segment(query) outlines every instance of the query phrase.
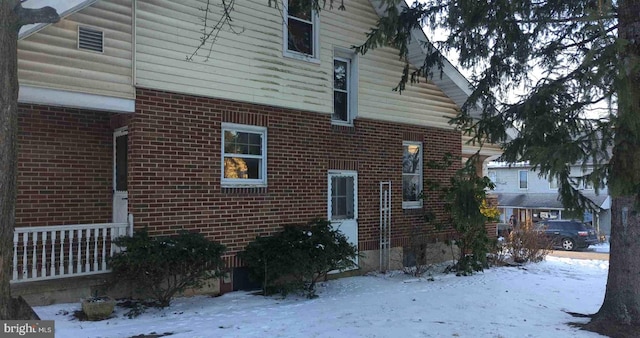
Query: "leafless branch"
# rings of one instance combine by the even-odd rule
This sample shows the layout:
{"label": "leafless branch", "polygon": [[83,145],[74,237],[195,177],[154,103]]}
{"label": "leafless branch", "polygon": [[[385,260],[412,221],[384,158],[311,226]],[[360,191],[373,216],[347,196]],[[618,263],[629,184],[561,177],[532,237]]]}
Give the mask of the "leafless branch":
{"label": "leafless branch", "polygon": [[220,18],[211,26],[209,26],[210,14],[213,13],[211,9],[211,0],[208,0],[205,8],[201,9],[204,13],[202,33],[199,44],[193,52],[185,58],[189,61],[192,61],[194,56],[209,43],[209,49],[205,59],[206,61],[210,58],[213,51],[213,47],[218,38],[221,31],[225,26],[233,33],[240,34],[244,31],[244,27],[240,30],[233,26],[231,14],[234,9],[235,0],[221,0],[222,10]]}

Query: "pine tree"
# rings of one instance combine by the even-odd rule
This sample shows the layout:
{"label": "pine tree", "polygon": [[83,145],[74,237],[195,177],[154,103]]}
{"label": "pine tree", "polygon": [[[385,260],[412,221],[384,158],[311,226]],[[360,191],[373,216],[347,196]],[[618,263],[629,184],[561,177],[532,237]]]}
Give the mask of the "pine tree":
{"label": "pine tree", "polygon": [[[481,144],[488,142],[502,144],[504,161],[527,161],[544,176],[557,178],[562,202],[566,208],[578,212],[593,206],[575,187],[584,184],[592,184],[596,190],[607,183],[612,200],[612,220],[610,265],[605,298],[601,308],[592,318],[586,328],[616,336],[630,336],[640,331],[640,166],[640,0],[609,1],[545,0],[540,1],[518,0],[429,0],[406,5],[402,1],[388,0],[384,3],[387,14],[368,34],[366,42],[356,50],[363,53],[386,44],[399,48],[401,58],[407,58],[407,40],[415,29],[444,29],[448,34],[436,47],[458,51],[460,65],[475,70],[474,90],[456,118],[451,121]],[[433,72],[442,61],[438,58],[427,58],[421,68],[408,68],[398,87],[402,91],[405,83],[416,80]],[[593,172],[577,178],[570,175],[570,165],[594,166]],[[517,128],[518,134],[512,138],[507,137],[508,128]]]}

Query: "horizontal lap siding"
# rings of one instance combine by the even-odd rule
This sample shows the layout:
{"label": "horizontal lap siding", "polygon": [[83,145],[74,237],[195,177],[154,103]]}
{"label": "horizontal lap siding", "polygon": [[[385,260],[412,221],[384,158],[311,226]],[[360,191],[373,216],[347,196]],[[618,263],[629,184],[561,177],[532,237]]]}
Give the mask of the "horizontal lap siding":
{"label": "horizontal lap siding", "polygon": [[110,123],[110,114],[80,110],[32,105],[19,105],[18,164],[16,222],[16,226],[32,226],[103,223],[112,221],[112,129]]}
{"label": "horizontal lap siding", "polygon": [[[187,56],[194,52],[201,36],[204,1],[188,0],[162,0],[148,1],[137,1],[137,60],[136,64],[137,84],[142,87],[169,91],[329,114],[332,110],[333,57],[335,48],[347,49],[364,42],[365,34],[377,22],[378,17],[368,0],[345,1],[346,11],[326,8],[320,12],[320,64],[283,57],[282,16],[281,9],[268,6],[268,1],[256,0],[239,0],[234,3],[233,20],[233,33],[227,25],[219,34],[213,45],[206,45],[192,61],[186,61]],[[359,94],[358,115],[363,118],[451,129],[448,120],[456,114],[458,107],[437,86],[426,82],[410,85],[402,95],[392,91],[399,81],[404,64],[400,61],[396,49],[382,48],[359,57]],[[220,7],[213,7],[213,23],[220,12]]]}
{"label": "horizontal lap siding", "polygon": [[[132,0],[102,0],[24,39],[18,42],[18,55],[19,59],[18,72],[21,85],[26,85],[125,98],[133,98],[135,93],[133,85],[132,12]],[[104,52],[100,53],[81,50],[77,48],[78,25],[104,31]]]}
{"label": "horizontal lap siding", "polygon": [[[447,152],[460,156],[460,134],[456,131],[357,118],[354,127],[332,127],[329,115],[216,99],[211,99],[139,88],[137,96],[137,110],[130,121],[130,177],[129,206],[136,219],[136,227],[147,227],[154,234],[171,234],[181,229],[196,230],[228,246],[230,255],[237,252],[258,235],[268,235],[284,224],[304,223],[316,217],[327,218],[327,172],[331,169],[354,169],[358,170],[359,204],[359,243],[361,249],[377,248],[379,217],[379,181],[393,180],[393,229],[394,245],[404,244],[415,225],[423,231],[435,231],[424,224],[422,210],[402,211],[402,142],[405,137],[420,137],[424,142],[425,161],[439,159]],[[262,125],[267,127],[268,151],[267,178],[267,189],[223,189],[220,184],[221,168],[221,122]],[[426,170],[424,177],[448,182],[454,168],[447,170]],[[442,215],[442,206],[437,197],[428,195],[425,202],[426,208]]]}

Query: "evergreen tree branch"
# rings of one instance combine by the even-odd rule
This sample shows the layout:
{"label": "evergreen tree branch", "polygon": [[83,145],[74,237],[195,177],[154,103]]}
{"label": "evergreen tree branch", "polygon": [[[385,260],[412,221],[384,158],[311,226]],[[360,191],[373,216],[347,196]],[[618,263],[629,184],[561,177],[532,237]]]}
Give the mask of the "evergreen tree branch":
{"label": "evergreen tree branch", "polygon": [[60,18],[58,14],[54,8],[48,6],[36,9],[22,7],[19,3],[15,9],[15,12],[18,17],[18,22],[20,26],[39,23],[54,23],[59,22]]}

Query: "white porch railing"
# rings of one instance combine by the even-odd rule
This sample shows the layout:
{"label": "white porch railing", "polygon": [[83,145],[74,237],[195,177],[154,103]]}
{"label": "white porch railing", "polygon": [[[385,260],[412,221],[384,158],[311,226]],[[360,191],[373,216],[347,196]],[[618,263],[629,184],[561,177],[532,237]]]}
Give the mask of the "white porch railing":
{"label": "white porch railing", "polygon": [[127,223],[113,223],[74,225],[27,227],[18,227],[14,229],[13,248],[13,272],[11,282],[14,283],[98,274],[111,271],[107,264],[107,259],[120,249],[112,243],[115,238],[127,235],[131,235],[133,227],[133,216],[129,215]]}

